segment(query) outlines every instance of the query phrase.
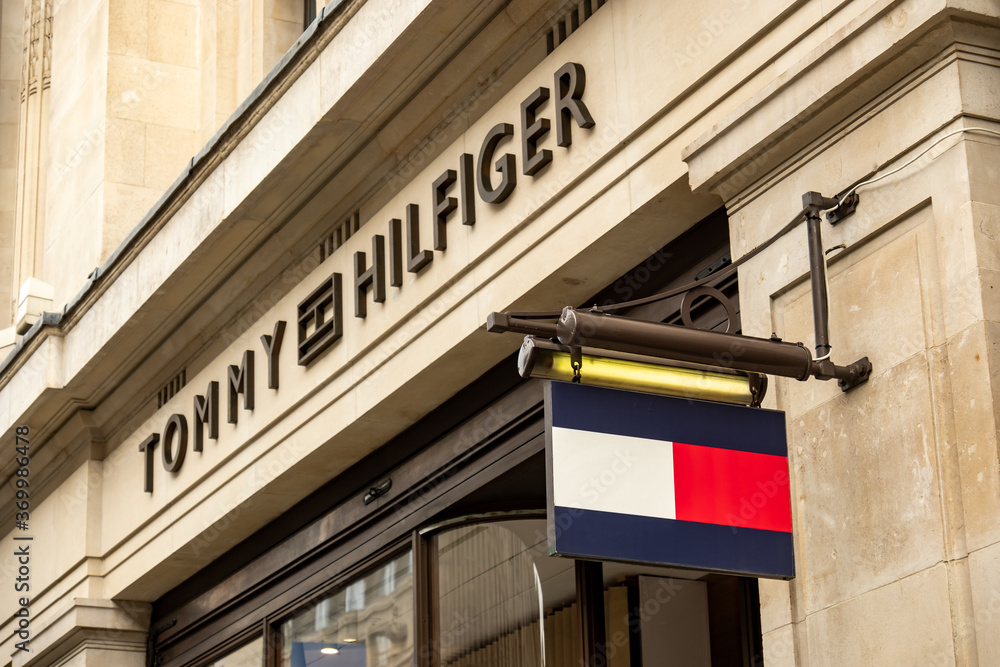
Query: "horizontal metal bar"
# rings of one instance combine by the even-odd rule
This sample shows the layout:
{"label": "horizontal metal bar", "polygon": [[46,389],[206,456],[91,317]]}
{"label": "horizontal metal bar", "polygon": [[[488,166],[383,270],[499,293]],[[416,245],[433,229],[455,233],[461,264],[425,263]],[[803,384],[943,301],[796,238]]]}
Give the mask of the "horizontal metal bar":
{"label": "horizontal metal bar", "polygon": [[512,317],[506,313],[494,312],[488,315],[486,325],[487,331],[493,333],[511,332],[529,335],[535,335],[547,338],[556,338],[556,324],[537,320]]}
{"label": "horizontal metal bar", "polygon": [[741,370],[782,376],[805,380],[811,375],[813,363],[810,351],[800,344],[704,330],[593,313],[566,308],[556,326],[559,342],[568,345],[597,347]]}

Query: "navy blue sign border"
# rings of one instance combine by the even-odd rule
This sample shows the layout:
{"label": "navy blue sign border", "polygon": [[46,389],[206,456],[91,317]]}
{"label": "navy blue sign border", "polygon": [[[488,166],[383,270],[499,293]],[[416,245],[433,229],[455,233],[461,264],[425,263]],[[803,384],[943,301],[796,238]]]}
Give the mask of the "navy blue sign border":
{"label": "navy blue sign border", "polygon": [[663,565],[780,579],[792,579],[795,573],[791,533],[604,512],[556,506],[552,522],[558,550],[551,555],[579,558],[609,560]]}
{"label": "navy blue sign border", "polygon": [[[547,425],[558,427],[675,442],[787,457],[784,412],[749,407],[552,381],[546,392],[546,413]],[[607,415],[615,415],[613,421]]]}

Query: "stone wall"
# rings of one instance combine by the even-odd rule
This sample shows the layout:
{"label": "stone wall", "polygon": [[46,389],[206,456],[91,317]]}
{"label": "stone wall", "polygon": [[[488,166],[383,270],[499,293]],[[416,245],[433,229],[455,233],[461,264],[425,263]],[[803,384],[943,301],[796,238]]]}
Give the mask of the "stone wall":
{"label": "stone wall", "polygon": [[[900,3],[872,10],[867,18],[832,36],[825,47],[699,142],[689,159],[692,169],[728,197],[734,257],[755,248],[798,212],[802,194],[812,189],[833,196],[875,171],[885,172],[921,156],[895,175],[861,188],[858,212],[835,226],[823,223],[825,248],[841,247],[828,255],[832,355],[840,365],[868,355],[875,368],[870,382],[844,395],[833,383],[777,379],[770,405],[786,411],[792,484],[797,576],[788,583],[760,582],[767,665],[991,665],[1000,660],[1000,470],[997,443],[997,215],[1000,136],[961,131],[926,151],[934,140],[961,129],[980,126],[1000,131],[996,92],[1000,74],[995,24],[969,22],[932,3]],[[739,270],[745,333],[813,344],[813,325],[805,226],[801,225]],[[825,109],[851,105],[856,110],[823,123]],[[771,146],[749,146],[747,137],[780,136]],[[886,52],[885,39],[895,32],[895,47]]]}

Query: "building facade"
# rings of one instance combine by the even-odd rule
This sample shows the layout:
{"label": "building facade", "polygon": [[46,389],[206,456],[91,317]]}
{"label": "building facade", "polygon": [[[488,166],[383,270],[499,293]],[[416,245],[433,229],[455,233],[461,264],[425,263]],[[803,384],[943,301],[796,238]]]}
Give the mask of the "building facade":
{"label": "building facade", "polygon": [[[0,666],[577,665],[989,665],[1000,664],[1000,388],[995,381],[1000,354],[1000,6],[992,0],[705,1],[691,6],[646,0],[372,0],[217,2],[206,0],[0,0],[0,603]],[[784,411],[796,577],[786,581],[680,568],[548,557],[543,382],[516,374],[520,336],[486,331],[490,312],[546,312],[593,305],[637,318],[815,345],[807,233],[800,214],[805,193],[861,197],[852,215],[821,224],[828,276],[831,359],[839,365],[869,358],[869,381],[843,393],[834,381],[772,377],[762,407]],[[616,451],[593,489],[602,494],[635,462]],[[719,292],[693,303],[679,290],[704,277]],[[718,350],[718,366],[739,366],[740,345]],[[749,516],[769,501],[747,497]]]}

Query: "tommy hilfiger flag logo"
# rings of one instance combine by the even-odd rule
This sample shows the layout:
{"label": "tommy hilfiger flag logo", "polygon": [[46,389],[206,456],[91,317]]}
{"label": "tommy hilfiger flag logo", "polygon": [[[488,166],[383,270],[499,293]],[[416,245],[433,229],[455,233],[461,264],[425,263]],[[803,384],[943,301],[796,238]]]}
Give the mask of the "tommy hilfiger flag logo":
{"label": "tommy hilfiger flag logo", "polygon": [[554,555],[658,564],[774,578],[794,577],[790,499],[784,416],[782,412],[557,382],[546,385],[546,450],[549,485],[549,548]]}

